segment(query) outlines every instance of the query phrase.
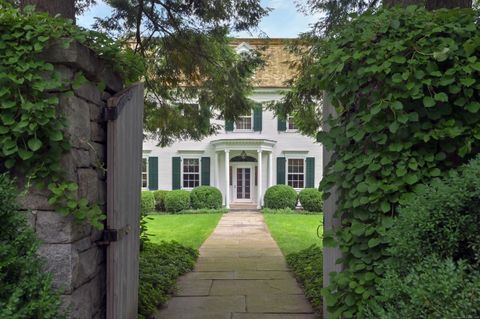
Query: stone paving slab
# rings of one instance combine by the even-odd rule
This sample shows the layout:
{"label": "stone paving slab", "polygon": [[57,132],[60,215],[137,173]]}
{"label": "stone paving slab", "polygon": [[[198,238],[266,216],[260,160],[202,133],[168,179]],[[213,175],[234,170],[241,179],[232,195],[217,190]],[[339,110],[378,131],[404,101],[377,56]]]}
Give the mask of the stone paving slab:
{"label": "stone paving slab", "polygon": [[224,214],[212,235],[206,240],[200,249],[200,256],[193,272],[187,274],[178,279],[177,292],[167,304],[155,314],[155,319],[315,319],[314,314],[303,293],[290,271],[280,250],[268,231],[261,214],[250,212],[237,212]]}

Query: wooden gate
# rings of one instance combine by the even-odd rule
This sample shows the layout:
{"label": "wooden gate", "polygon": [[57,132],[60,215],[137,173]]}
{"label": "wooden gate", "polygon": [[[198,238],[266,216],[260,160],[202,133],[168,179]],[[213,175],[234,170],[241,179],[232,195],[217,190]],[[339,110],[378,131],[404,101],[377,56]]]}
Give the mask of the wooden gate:
{"label": "wooden gate", "polygon": [[139,83],[131,86],[109,99],[104,115],[107,125],[107,228],[105,232],[105,240],[110,242],[107,251],[107,319],[137,319],[139,274],[139,230],[140,208],[141,171],[143,128],[143,102],[144,94],[143,84]]}

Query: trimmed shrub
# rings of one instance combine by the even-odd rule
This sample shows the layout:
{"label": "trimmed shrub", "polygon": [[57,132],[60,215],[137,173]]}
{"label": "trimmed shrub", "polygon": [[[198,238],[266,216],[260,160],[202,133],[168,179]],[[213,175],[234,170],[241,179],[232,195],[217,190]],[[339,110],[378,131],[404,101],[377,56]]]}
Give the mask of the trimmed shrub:
{"label": "trimmed shrub", "polygon": [[173,292],[177,278],[187,272],[192,270],[198,255],[197,251],[175,242],[163,242],[160,244],[153,244],[151,243],[145,244],[144,250],[140,253],[139,290],[139,306],[138,311],[140,319],[152,318],[151,317],[157,308],[167,301],[169,294]]}
{"label": "trimmed shrub", "polygon": [[151,213],[155,211],[155,198],[153,192],[149,191],[142,191],[141,194],[141,210],[143,214],[147,214]]}
{"label": "trimmed shrub", "polygon": [[19,212],[16,204],[18,191],[5,174],[0,176],[0,288],[0,318],[21,319],[49,319],[66,318],[60,311],[60,297],[53,291],[51,276],[44,273],[44,262],[38,257],[37,252],[39,243],[34,233],[27,223],[24,212]]}
{"label": "trimmed shrub", "polygon": [[157,191],[153,191],[153,193],[155,200],[155,207],[156,211],[162,212],[166,211],[165,206],[165,198],[166,194],[170,191],[164,190],[155,190]]}
{"label": "trimmed shrub", "polygon": [[184,210],[177,212],[172,212],[167,214],[179,214],[177,215],[184,214],[221,214],[228,213],[229,210],[224,208],[220,209],[190,209]]}
{"label": "trimmed shrub", "polygon": [[165,197],[165,208],[167,212],[178,212],[189,209],[190,207],[190,192],[189,192],[185,190],[174,190],[169,192],[168,192]]}
{"label": "trimmed shrub", "polygon": [[265,193],[264,200],[264,204],[266,208],[279,209],[288,208],[295,209],[298,200],[298,196],[296,191],[291,186],[285,185],[275,185],[267,189]]}
{"label": "trimmed shrub", "polygon": [[322,301],[321,290],[323,286],[323,252],[321,247],[314,245],[297,253],[291,253],[286,256],[287,263],[294,273],[297,279],[304,288],[305,294],[308,299],[316,311],[322,312]]}
{"label": "trimmed shrub", "polygon": [[220,209],[222,206],[222,201],[223,199],[222,194],[219,189],[211,186],[201,186],[193,189],[190,194],[191,201],[191,205],[193,209]]}
{"label": "trimmed shrub", "polygon": [[318,189],[312,188],[307,188],[302,190],[299,194],[299,199],[300,203],[304,209],[304,210],[314,212],[322,212],[323,210],[323,203],[322,194]]}

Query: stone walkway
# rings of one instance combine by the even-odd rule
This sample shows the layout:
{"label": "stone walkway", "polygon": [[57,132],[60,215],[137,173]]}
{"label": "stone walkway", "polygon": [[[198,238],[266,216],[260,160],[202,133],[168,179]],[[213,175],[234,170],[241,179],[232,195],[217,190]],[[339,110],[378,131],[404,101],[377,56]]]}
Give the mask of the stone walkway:
{"label": "stone walkway", "polygon": [[165,307],[157,312],[155,319],[315,319],[311,307],[305,298],[303,292],[287,267],[284,257],[268,231],[261,214],[249,212],[226,213],[221,219],[213,234],[208,238],[200,249],[200,256],[193,272],[187,274],[178,280],[178,291]]}

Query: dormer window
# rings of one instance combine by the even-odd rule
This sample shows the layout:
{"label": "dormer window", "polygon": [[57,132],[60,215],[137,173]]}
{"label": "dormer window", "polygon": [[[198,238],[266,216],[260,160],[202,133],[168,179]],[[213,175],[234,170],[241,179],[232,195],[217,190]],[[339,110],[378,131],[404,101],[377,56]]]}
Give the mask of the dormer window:
{"label": "dormer window", "polygon": [[243,42],[235,48],[235,50],[238,55],[248,57],[254,49],[252,46],[244,42]]}

